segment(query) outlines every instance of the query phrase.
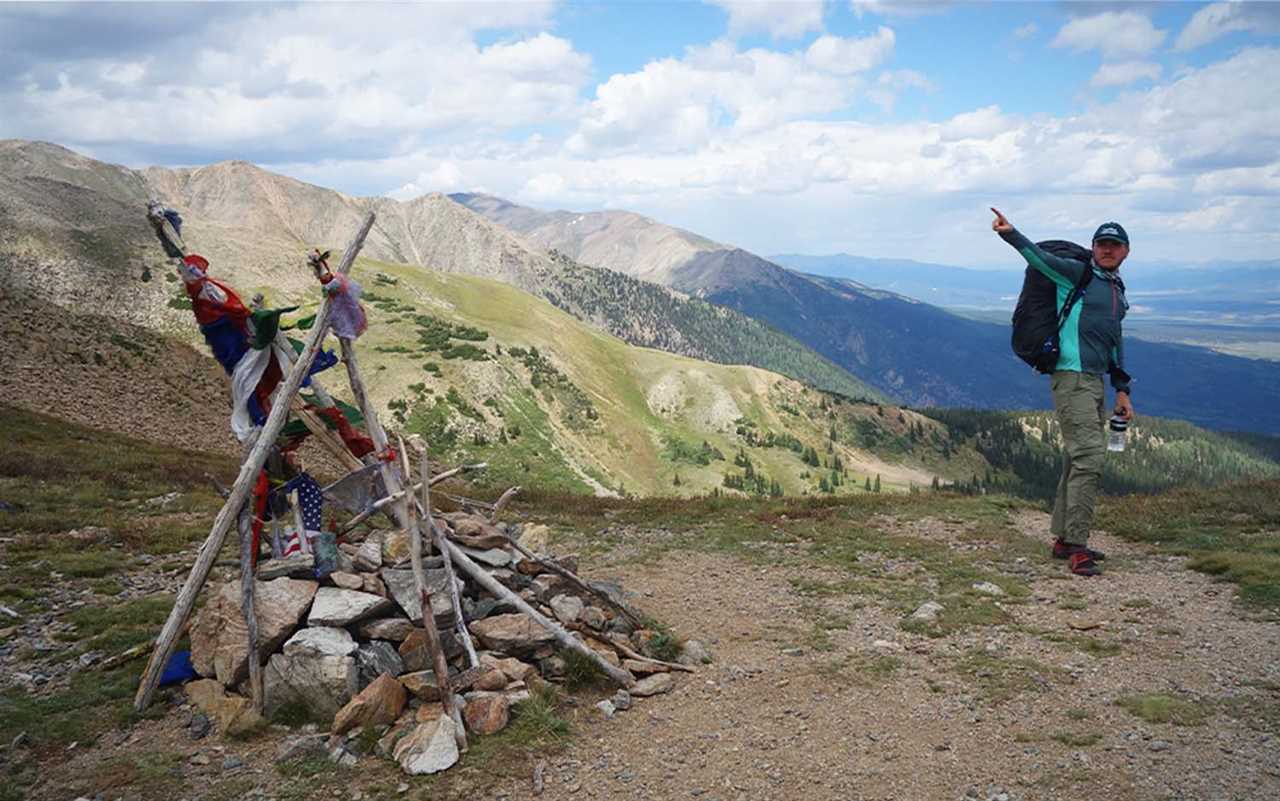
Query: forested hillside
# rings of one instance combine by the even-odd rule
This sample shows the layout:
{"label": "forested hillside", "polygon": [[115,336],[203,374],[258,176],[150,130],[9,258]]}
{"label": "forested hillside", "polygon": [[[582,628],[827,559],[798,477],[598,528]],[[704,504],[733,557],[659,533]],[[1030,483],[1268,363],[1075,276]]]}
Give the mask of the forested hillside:
{"label": "forested hillside", "polygon": [[[1181,486],[1210,487],[1234,481],[1280,477],[1280,438],[1257,435],[1241,435],[1207,431],[1184,421],[1142,416],[1128,433],[1125,452],[1108,452],[1104,464],[1103,491],[1110,494],[1150,493]],[[1000,412],[966,409],[928,409],[924,414],[945,424],[956,442],[973,446],[993,466],[990,475],[975,476],[960,488],[998,490],[1044,500],[1054,496],[1060,474],[1062,451],[1060,427],[1052,414],[1044,412]]]}

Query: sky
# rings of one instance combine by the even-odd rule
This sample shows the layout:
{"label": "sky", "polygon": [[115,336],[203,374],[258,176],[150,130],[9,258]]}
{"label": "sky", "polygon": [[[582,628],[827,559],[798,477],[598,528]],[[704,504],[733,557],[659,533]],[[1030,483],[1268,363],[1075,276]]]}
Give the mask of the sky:
{"label": "sky", "polygon": [[409,199],[429,192],[479,191],[543,209],[627,209],[761,254],[842,252],[987,267],[1022,265],[989,231],[993,204],[1031,237],[1087,239],[1099,222],[1118,219],[1131,233],[1134,260],[1206,262],[1280,258],[1280,3],[865,2],[845,0],[630,2],[525,1],[504,3],[0,3],[0,137],[53,141],[98,159],[128,165],[198,166],[235,158],[349,194]]}

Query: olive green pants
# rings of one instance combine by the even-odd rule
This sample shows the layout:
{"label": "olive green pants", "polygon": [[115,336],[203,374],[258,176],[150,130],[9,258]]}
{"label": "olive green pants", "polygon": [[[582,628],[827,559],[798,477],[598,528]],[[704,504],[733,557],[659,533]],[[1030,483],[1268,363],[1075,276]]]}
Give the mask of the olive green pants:
{"label": "olive green pants", "polygon": [[1096,498],[1100,484],[1106,444],[1103,380],[1101,376],[1069,371],[1059,371],[1052,374],[1051,383],[1054,405],[1063,440],[1063,467],[1053,511],[1050,530],[1052,534],[1070,544],[1087,545]]}

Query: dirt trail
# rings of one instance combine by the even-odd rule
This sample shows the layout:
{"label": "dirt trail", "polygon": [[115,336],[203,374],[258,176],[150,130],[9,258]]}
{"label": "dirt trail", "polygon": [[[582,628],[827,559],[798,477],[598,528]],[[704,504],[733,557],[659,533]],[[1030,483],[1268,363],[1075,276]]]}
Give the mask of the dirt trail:
{"label": "dirt trail", "polygon": [[[1148,556],[1133,546],[1100,535],[1095,545],[1111,552],[1112,572],[1097,580],[1067,577],[1056,569],[1032,582],[1032,601],[1007,607],[1018,621],[1014,626],[978,627],[940,640],[904,633],[894,617],[870,605],[852,611],[853,624],[832,634],[831,650],[789,651],[801,606],[790,583],[794,568],[758,568],[708,555],[672,554],[655,565],[628,570],[627,586],[642,593],[645,606],[683,634],[710,642],[716,661],[681,681],[671,695],[650,699],[609,721],[593,724],[562,757],[549,759],[544,799],[958,799],[962,798],[1253,799],[1280,797],[1280,739],[1219,712],[1197,727],[1147,723],[1114,704],[1118,696],[1148,693],[1183,694],[1254,709],[1270,705],[1274,732],[1277,694],[1251,685],[1277,686],[1280,625],[1242,620],[1229,587],[1182,568],[1178,559]],[[1032,677],[1006,700],[991,700],[982,690],[1018,660],[1032,660],[1053,670],[1049,676]],[[1021,631],[1022,626],[1104,643],[1116,642],[1118,654],[1098,656]],[[865,660],[874,665],[888,655],[899,663],[890,675],[831,673],[832,662]],[[957,668],[974,649],[987,657],[973,676]],[[534,798],[526,781],[502,788],[515,799]],[[1068,623],[1106,622],[1101,629],[1078,635]],[[1058,608],[1064,597],[1072,605],[1088,604],[1085,611]],[[1046,526],[1043,514],[1020,522]],[[1141,597],[1151,605],[1123,608]],[[1101,738],[1083,746],[1091,733]]]}
{"label": "dirt trail", "polygon": [[[1280,624],[1248,619],[1232,601],[1233,589],[1139,547],[1099,534],[1094,544],[1110,553],[1108,575],[1092,580],[1070,577],[1049,557],[1012,563],[1032,590],[1026,599],[996,598],[1014,620],[1001,626],[970,626],[937,638],[903,631],[900,611],[859,595],[804,596],[794,579],[831,579],[836,572],[797,560],[760,566],[730,555],[668,551],[653,561],[638,564],[626,547],[590,561],[596,577],[620,575],[646,611],[708,646],[716,658],[693,674],[681,674],[671,694],[640,700],[608,721],[581,698],[573,737],[557,752],[459,771],[444,786],[401,776],[389,762],[368,757],[323,797],[369,801],[376,798],[613,799],[681,799],[751,801],[811,799],[1280,799]],[[279,797],[279,774],[272,764],[277,734],[248,742],[187,739],[182,713],[171,708],[165,716],[104,737],[91,752],[74,752],[31,798],[72,798],[86,783],[64,777],[106,776],[124,755],[173,753],[162,769],[183,780],[184,798]],[[1122,697],[1149,693],[1185,698],[1208,717],[1198,725],[1146,722],[1115,703]],[[897,532],[942,539],[966,554],[997,546],[957,534],[963,527],[928,518],[910,523],[881,522]],[[1021,511],[1015,521],[1021,531],[1045,530],[1045,516]],[[151,798],[124,780],[103,798]],[[532,765],[545,761],[543,793],[532,792]],[[815,638],[814,619],[841,621]],[[219,769],[230,756],[245,764]],[[1071,626],[1102,625],[1083,633]]]}

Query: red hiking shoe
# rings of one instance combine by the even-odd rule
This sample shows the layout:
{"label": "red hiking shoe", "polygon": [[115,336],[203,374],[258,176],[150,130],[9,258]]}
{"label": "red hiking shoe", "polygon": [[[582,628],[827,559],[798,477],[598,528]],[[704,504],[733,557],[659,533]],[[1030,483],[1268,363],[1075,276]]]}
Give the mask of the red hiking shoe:
{"label": "red hiking shoe", "polygon": [[1090,549],[1084,546],[1072,545],[1059,538],[1054,541],[1052,548],[1052,554],[1054,558],[1061,559],[1068,559],[1073,553],[1080,552],[1085,552],[1095,561],[1102,561],[1106,559],[1106,555],[1103,552]]}
{"label": "red hiking shoe", "polygon": [[1083,576],[1095,576],[1100,575],[1102,571],[1097,565],[1089,552],[1085,549],[1071,554],[1068,559],[1068,568],[1072,574]]}

